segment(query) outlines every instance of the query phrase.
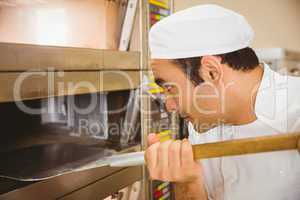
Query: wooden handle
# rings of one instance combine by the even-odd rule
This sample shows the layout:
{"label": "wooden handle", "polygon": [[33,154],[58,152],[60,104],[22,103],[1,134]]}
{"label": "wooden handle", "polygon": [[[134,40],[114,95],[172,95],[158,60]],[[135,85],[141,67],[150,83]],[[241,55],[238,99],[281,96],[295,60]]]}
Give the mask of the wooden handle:
{"label": "wooden handle", "polygon": [[233,140],[220,142],[201,144],[197,145],[193,145],[194,160],[212,158],[226,156],[230,156],[248,154],[266,152],[276,151],[297,149],[298,140],[300,139],[300,133],[294,133],[290,134],[284,134],[268,136],[250,138]]}

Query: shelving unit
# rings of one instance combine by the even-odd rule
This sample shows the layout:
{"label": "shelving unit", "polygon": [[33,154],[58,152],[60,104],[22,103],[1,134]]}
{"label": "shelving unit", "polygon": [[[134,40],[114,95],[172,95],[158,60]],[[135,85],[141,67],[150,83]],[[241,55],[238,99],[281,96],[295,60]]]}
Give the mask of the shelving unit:
{"label": "shelving unit", "polygon": [[[107,91],[118,91],[138,88],[142,78],[149,68],[148,61],[148,49],[147,38],[149,18],[148,13],[148,0],[139,0],[138,11],[138,28],[139,32],[138,41],[138,51],[124,51],[93,49],[68,47],[46,46],[9,43],[0,43],[0,104],[7,104],[11,102],[27,100],[37,100],[49,97],[71,95],[86,94]],[[0,195],[0,199],[7,199],[12,200],[21,198],[25,200],[44,199],[102,199],[125,187],[130,185],[146,176],[146,170],[142,167],[118,168],[101,167],[101,168],[94,169],[81,172],[77,172],[38,182],[16,182],[9,180],[1,180],[7,183],[5,188],[1,188],[2,195]],[[76,143],[78,139],[74,138],[69,138],[52,133],[46,134],[38,138],[33,135],[29,137],[24,141],[19,141],[18,146],[23,147],[32,142],[40,142],[44,143],[45,140],[54,142],[57,138],[61,138],[61,144],[68,142]],[[124,150],[118,153],[133,151],[139,151],[145,147],[145,139],[149,129],[146,127],[142,127],[142,144]],[[83,86],[73,90],[69,88],[69,85],[79,85],[83,82],[88,82],[93,88],[89,89]],[[142,199],[147,199],[146,189],[142,194]],[[144,106],[147,100],[141,99],[141,105]],[[147,182],[147,178],[144,178],[143,187]],[[142,117],[142,125],[145,119]],[[15,89],[20,85],[19,90]],[[7,146],[6,150],[11,147]],[[16,96],[15,91],[18,91]]]}

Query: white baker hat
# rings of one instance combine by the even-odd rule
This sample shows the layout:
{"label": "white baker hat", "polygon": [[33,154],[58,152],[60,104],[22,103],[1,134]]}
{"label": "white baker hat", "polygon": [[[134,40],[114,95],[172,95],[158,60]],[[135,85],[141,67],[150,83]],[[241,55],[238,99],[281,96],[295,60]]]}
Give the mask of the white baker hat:
{"label": "white baker hat", "polygon": [[149,41],[151,56],[154,59],[173,59],[222,54],[232,52],[249,46],[254,36],[253,30],[245,18],[237,13],[217,5],[209,4],[192,7],[178,12],[177,12],[156,23],[151,29],[149,35]]}

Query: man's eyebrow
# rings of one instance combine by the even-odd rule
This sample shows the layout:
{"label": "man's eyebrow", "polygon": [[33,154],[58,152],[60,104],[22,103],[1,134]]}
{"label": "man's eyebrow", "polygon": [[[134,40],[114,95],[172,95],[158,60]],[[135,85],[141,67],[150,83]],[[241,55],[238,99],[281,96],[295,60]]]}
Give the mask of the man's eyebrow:
{"label": "man's eyebrow", "polygon": [[155,80],[156,84],[159,84],[157,85],[161,86],[166,82],[164,80],[160,78],[156,78]]}

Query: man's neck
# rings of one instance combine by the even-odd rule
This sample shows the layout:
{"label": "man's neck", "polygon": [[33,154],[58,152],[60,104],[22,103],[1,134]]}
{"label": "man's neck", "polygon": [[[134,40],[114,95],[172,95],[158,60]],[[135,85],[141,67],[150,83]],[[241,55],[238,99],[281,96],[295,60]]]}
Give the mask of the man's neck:
{"label": "man's neck", "polygon": [[250,123],[256,120],[257,118],[255,112],[255,105],[257,93],[263,76],[263,69],[261,66],[257,67],[253,70],[248,72],[247,73],[243,72],[239,74],[239,78],[236,79],[235,83],[236,85],[234,91],[237,94],[235,98],[232,103],[234,103],[234,108],[232,108],[230,113],[228,113],[227,119],[226,121],[234,125],[241,125]]}

